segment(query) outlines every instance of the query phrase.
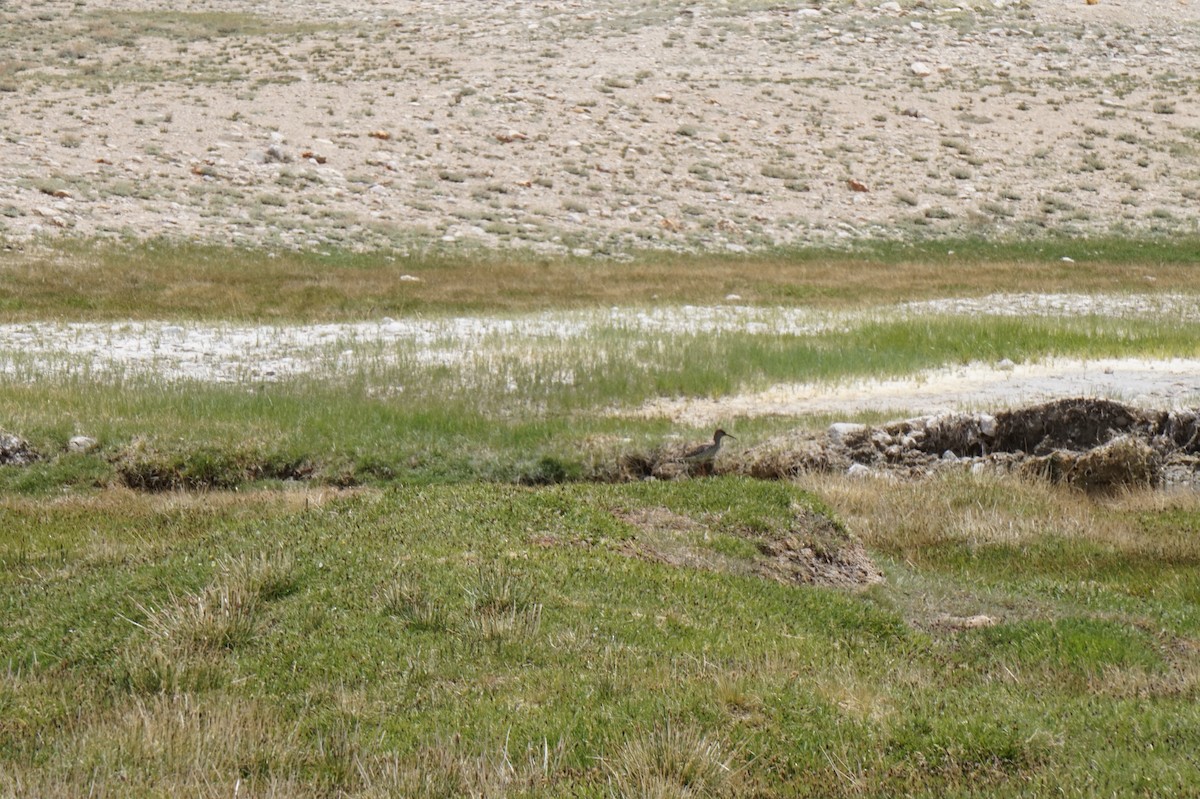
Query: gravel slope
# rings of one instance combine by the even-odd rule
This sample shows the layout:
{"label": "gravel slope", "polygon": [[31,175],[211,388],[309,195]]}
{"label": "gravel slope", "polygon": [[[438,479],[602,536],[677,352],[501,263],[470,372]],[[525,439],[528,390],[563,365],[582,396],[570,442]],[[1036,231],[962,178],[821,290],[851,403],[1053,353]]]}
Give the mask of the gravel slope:
{"label": "gravel slope", "polygon": [[1045,233],[1195,234],[1200,168],[1200,4],[1175,0],[1031,2],[997,0],[788,3],[741,0],[681,2],[304,2],[50,0],[34,4],[0,3],[0,234],[14,246],[39,235],[172,236],[300,248],[525,247],[547,252],[618,253],[641,247],[735,251],[781,245],[937,234],[1034,235]]}

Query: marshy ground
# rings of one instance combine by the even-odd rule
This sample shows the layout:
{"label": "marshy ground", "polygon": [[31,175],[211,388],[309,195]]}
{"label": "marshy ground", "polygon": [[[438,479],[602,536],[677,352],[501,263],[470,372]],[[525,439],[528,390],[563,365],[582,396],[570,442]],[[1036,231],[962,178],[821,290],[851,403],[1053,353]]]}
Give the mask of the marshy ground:
{"label": "marshy ground", "polygon": [[[1200,503],[1194,490],[1157,491],[1150,471],[1096,488],[1040,445],[1076,446],[1046,427],[1025,449],[1047,462],[1042,472],[970,468],[1010,428],[998,394],[984,401],[996,426],[981,440],[939,440],[921,480],[890,480],[887,449],[915,430],[888,428],[886,410],[817,404],[793,416],[723,410],[787,391],[824,393],[827,403],[873,386],[938,385],[940,374],[996,374],[1011,390],[1027,371],[1070,362],[1109,386],[1135,364],[1165,372],[1198,356],[1197,302],[1187,291],[1188,249],[1150,246],[1151,258],[1107,255],[1064,273],[1060,256],[1018,251],[968,261],[981,292],[947,289],[936,258],[767,261],[753,299],[686,305],[687,281],[632,281],[618,306],[572,303],[574,262],[535,266],[525,309],[511,296],[483,313],[468,288],[491,267],[486,259],[446,267],[411,259],[342,273],[444,292],[416,316],[389,291],[307,292],[322,280],[322,263],[284,259],[294,282],[268,299],[281,313],[246,312],[246,285],[219,292],[221,271],[244,253],[152,245],[73,258],[73,247],[11,256],[8,303],[20,320],[4,326],[0,414],[34,456],[0,468],[0,592],[8,606],[0,679],[0,795],[220,796],[842,796],[1181,794],[1197,782],[1200,676]],[[708,417],[689,426],[679,407],[707,409],[738,435],[705,478],[619,481],[624,457],[711,436]],[[845,461],[773,471],[766,480],[726,473],[768,463],[774,443],[813,439],[839,421]],[[859,272],[861,283],[808,304],[778,301],[813,275]],[[1188,401],[1197,388],[1188,373],[1120,388],[1170,404]],[[1103,416],[1085,445],[1105,440],[1120,408],[1095,382],[1077,420]],[[1077,292],[992,294],[996,281],[1024,276]],[[691,263],[727,291],[754,262]],[[247,285],[267,285],[272,262],[246,253]],[[913,292],[902,305],[877,302],[883,276]],[[984,410],[969,399],[962,417],[983,433]],[[86,301],[103,276],[127,288]],[[650,260],[635,275],[670,274],[679,267]],[[176,295],[169,274],[196,277]],[[963,459],[951,469],[940,444]]]}

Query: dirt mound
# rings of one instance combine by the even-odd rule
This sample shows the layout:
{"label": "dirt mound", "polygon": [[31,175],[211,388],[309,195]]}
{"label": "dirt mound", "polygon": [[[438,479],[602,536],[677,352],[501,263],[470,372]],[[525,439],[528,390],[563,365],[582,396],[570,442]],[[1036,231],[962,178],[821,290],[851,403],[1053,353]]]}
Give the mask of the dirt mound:
{"label": "dirt mound", "polygon": [[923,477],[945,469],[1010,472],[1065,483],[1089,490],[1109,490],[1126,486],[1158,486],[1166,484],[1195,484],[1200,461],[1200,417],[1195,410],[1144,410],[1107,399],[1071,398],[995,413],[956,413],[912,418],[876,426],[837,422],[822,433],[798,432],[777,437],[747,451],[732,454],[720,469],[760,477],[789,477],[805,471],[844,472],[853,475],[885,474],[906,477]]}
{"label": "dirt mound", "polygon": [[29,443],[20,437],[0,430],[0,465],[12,465],[23,466],[38,460],[39,456]]}
{"label": "dirt mound", "polygon": [[714,519],[698,519],[663,508],[644,508],[616,513],[617,517],[638,529],[638,535],[623,546],[622,551],[629,555],[671,565],[737,574],[752,574],[786,584],[834,586],[848,588],[865,586],[884,581],[883,574],[871,560],[860,542],[830,517],[796,503],[790,525],[784,528],[767,531],[737,530],[735,539],[744,546],[714,546]]}
{"label": "dirt mound", "polygon": [[861,543],[830,518],[807,509],[799,509],[792,529],[783,535],[764,537],[759,544],[762,559],[755,564],[755,572],[782,583],[854,587],[875,584],[883,581],[883,574],[870,559]]}
{"label": "dirt mound", "polygon": [[1161,458],[1147,443],[1133,436],[1125,435],[1082,453],[1056,450],[1047,455],[1030,458],[1019,466],[1022,474],[1047,478],[1054,482],[1068,483],[1087,490],[1103,490],[1123,486],[1145,486],[1163,483]]}

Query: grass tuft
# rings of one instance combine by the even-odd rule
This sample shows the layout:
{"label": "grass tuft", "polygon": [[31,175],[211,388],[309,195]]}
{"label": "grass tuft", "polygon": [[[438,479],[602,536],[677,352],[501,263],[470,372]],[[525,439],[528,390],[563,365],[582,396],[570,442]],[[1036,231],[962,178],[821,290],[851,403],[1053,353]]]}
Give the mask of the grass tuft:
{"label": "grass tuft", "polygon": [[425,592],[415,581],[405,577],[399,577],[388,581],[378,592],[378,599],[384,612],[403,620],[414,630],[430,632],[444,632],[450,629],[453,623],[453,613],[444,601]]}
{"label": "grass tuft", "polygon": [[611,778],[614,794],[623,799],[669,799],[684,796],[700,799],[733,795],[734,783],[730,757],[721,743],[695,727],[669,723],[631,735],[604,765]]}
{"label": "grass tuft", "polygon": [[474,583],[467,588],[468,604],[466,627],[468,631],[485,641],[497,643],[512,640],[526,640],[536,636],[541,626],[542,604],[533,600],[532,591],[523,578],[512,572],[505,564],[480,566]]}
{"label": "grass tuft", "polygon": [[122,672],[128,688],[135,693],[180,693],[214,686],[220,682],[221,666],[219,657],[252,642],[261,628],[263,604],[281,599],[297,589],[296,567],[291,554],[281,551],[223,558],[218,564],[215,579],[201,590],[180,595],[168,594],[166,601],[155,608],[135,603],[144,620],[132,622],[146,632],[147,639],[126,648],[122,656]]}

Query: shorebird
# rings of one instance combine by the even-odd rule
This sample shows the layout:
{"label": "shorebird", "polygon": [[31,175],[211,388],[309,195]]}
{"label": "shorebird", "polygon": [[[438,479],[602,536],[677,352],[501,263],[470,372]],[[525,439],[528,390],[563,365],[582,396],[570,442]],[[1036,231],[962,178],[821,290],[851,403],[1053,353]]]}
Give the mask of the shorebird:
{"label": "shorebird", "polygon": [[715,458],[720,449],[723,438],[737,438],[725,432],[723,429],[717,429],[714,434],[712,443],[700,446],[686,452],[683,456],[683,460],[692,463],[711,463]]}

